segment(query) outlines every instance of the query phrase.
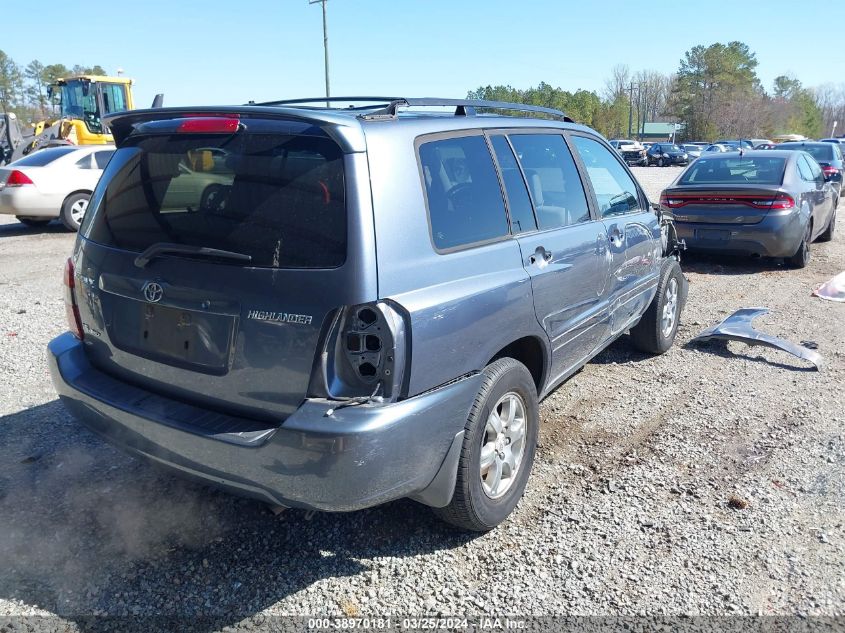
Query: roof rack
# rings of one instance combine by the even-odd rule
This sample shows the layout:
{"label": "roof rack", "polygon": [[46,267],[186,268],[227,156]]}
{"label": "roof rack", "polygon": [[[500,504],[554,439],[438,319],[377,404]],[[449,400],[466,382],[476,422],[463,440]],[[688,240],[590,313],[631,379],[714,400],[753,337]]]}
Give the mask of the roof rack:
{"label": "roof rack", "polygon": [[[542,113],[569,123],[575,121],[560,110],[545,107],[509,102],[466,99],[384,97],[362,96],[352,97],[322,97],[279,100],[257,103],[251,101],[248,105],[274,106],[296,106],[313,109],[336,109],[370,111],[360,117],[368,119],[396,118],[399,107],[455,107],[455,116],[475,116],[477,109],[509,110],[523,112]],[[373,104],[360,106],[349,106],[345,108],[334,108],[329,104],[336,103],[356,103],[354,102]]]}

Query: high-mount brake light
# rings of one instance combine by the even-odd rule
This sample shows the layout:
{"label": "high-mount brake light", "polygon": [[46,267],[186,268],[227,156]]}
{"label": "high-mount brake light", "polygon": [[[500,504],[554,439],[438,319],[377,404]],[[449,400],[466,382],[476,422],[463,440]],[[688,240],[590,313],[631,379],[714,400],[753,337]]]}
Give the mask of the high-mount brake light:
{"label": "high-mount brake light", "polygon": [[81,318],[75,296],[75,273],[72,259],[69,257],[65,264],[63,277],[65,308],[66,306],[66,315],[69,329],[74,336],[82,341],[84,337]]}
{"label": "high-mount brake light", "polygon": [[10,174],[5,184],[6,187],[17,187],[25,185],[34,185],[33,181],[24,173],[18,170],[13,170]]}
{"label": "high-mount brake light", "polygon": [[188,118],[181,121],[177,130],[178,133],[234,133],[240,129],[241,123],[239,119],[234,117],[199,117],[195,118]]}

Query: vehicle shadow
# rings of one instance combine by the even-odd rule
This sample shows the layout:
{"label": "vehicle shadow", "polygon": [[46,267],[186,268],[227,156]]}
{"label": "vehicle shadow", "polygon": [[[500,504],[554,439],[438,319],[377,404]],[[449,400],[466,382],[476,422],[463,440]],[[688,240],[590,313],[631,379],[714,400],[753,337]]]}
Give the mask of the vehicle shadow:
{"label": "vehicle shadow", "polygon": [[[727,359],[743,359],[751,362],[762,363],[774,368],[803,372],[813,372],[818,370],[808,362],[793,356],[785,351],[762,345],[751,345],[737,341],[737,343],[744,346],[737,352],[732,351],[728,346],[728,341],[717,339],[707,341],[703,340],[691,340],[682,347],[686,349],[715,355]],[[756,354],[755,348],[771,350],[795,359],[795,364],[790,364],[771,360]]]}
{"label": "vehicle shadow", "polygon": [[[162,630],[210,631],[233,625],[322,580],[373,572],[397,575],[396,559],[460,546],[472,538],[440,523],[427,508],[407,500],[348,514],[309,513],[290,509],[275,517],[265,504],[237,498],[172,476],[126,456],[79,426],[57,400],[0,418],[0,561],[0,599],[21,601],[72,621],[83,631],[104,630],[111,617],[121,618],[116,629],[126,631],[133,622],[145,630],[156,630],[155,622],[162,619],[179,623],[162,626]],[[325,614],[336,613],[346,599],[350,615],[358,611],[353,596],[336,596],[324,588]],[[393,566],[379,569],[376,557],[390,557]]]}
{"label": "vehicle shadow", "polygon": [[0,238],[5,237],[40,234],[46,233],[71,234],[58,220],[51,220],[48,224],[37,226],[28,226],[20,222],[15,221],[4,223],[0,223]]}
{"label": "vehicle shadow", "polygon": [[642,352],[636,349],[631,343],[629,335],[622,335],[592,359],[590,363],[602,365],[626,363],[638,363],[653,358],[653,355]]}
{"label": "vehicle shadow", "polygon": [[740,275],[747,275],[770,271],[782,271],[787,268],[781,259],[721,254],[714,254],[697,251],[685,251],[682,257],[681,264],[683,271],[701,274]]}

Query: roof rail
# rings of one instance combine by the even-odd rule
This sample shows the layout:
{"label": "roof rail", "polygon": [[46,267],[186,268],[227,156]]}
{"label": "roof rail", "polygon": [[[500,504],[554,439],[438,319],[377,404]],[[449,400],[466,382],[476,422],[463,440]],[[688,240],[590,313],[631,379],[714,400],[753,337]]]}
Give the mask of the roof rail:
{"label": "roof rail", "polygon": [[[327,97],[301,98],[269,101],[265,102],[258,102],[250,101],[248,105],[268,106],[277,105],[301,105],[305,107],[326,108],[326,105],[321,105],[308,106],[305,104],[320,104],[343,103],[359,102],[381,104],[388,104],[401,99],[400,97],[358,96],[352,96],[350,97]],[[355,108],[351,106],[344,109],[371,109],[376,106],[369,105],[362,108]]]}
{"label": "roof rail", "polygon": [[[514,111],[540,113],[568,122],[575,121],[560,110],[539,106],[510,102],[464,99],[434,98],[413,98],[366,96],[352,96],[350,97],[323,97],[277,100],[257,103],[250,101],[248,105],[273,106],[296,106],[315,109],[367,110],[361,117],[366,119],[395,118],[400,107],[455,107],[455,116],[474,116],[477,109],[510,110]],[[332,108],[331,103],[356,103],[354,102],[372,104],[342,108]]]}
{"label": "roof rail", "polygon": [[472,116],[476,114],[476,109],[485,109],[508,110],[525,112],[542,113],[564,121],[574,123],[575,121],[563,112],[555,109],[532,105],[508,102],[466,99],[414,98],[400,98],[392,101],[383,108],[364,115],[361,118],[374,118],[395,117],[399,107],[427,107],[452,106],[456,107],[455,116]]}

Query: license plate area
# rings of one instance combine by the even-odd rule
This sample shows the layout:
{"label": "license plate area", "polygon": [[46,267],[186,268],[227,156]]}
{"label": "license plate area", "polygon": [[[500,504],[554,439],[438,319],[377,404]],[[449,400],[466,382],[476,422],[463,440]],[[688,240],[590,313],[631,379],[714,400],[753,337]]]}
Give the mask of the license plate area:
{"label": "license plate area", "polygon": [[120,349],[149,359],[206,373],[222,374],[227,371],[235,318],[227,315],[211,314],[197,311],[145,303],[122,297],[113,297],[112,316],[108,330],[113,344]]}
{"label": "license plate area", "polygon": [[730,239],[732,233],[728,230],[710,229],[698,229],[696,232],[696,237],[702,240],[717,241],[726,241]]}

